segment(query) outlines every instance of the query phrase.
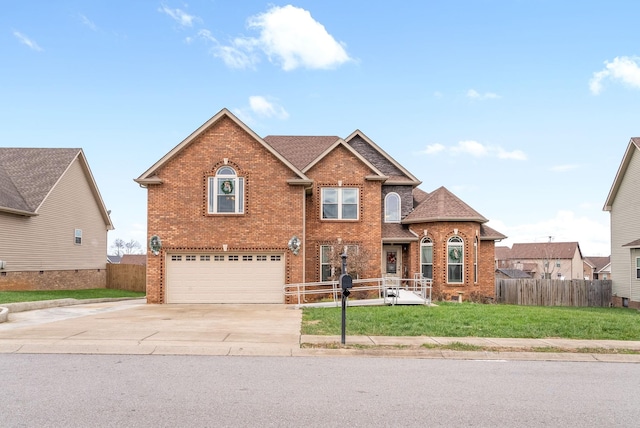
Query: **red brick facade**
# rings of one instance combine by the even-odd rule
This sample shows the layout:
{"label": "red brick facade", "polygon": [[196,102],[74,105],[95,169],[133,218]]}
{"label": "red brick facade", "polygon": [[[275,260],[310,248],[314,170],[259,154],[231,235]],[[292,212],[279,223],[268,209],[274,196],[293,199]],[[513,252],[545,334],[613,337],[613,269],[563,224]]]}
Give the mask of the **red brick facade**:
{"label": "red brick facade", "polygon": [[[285,283],[290,284],[321,281],[320,247],[331,242],[356,245],[366,250],[371,257],[360,275],[361,279],[382,277],[382,257],[383,243],[391,242],[402,247],[403,273],[410,277],[420,270],[420,240],[426,231],[434,246],[434,286],[443,296],[456,295],[463,291],[465,300],[475,294],[494,296],[494,240],[482,237],[481,221],[437,222],[426,221],[403,226],[405,241],[383,236],[384,186],[403,195],[403,206],[413,204],[412,190],[419,182],[402,168],[358,134],[353,146],[341,139],[322,152],[314,162],[299,166],[279,155],[278,151],[257,136],[227,111],[223,110],[137,180],[148,188],[148,235],[162,237],[162,250],[157,256],[149,255],[147,267],[147,300],[151,303],[164,303],[166,299],[166,267],[164,263],[166,253],[185,251],[197,253],[231,251],[242,253],[273,251],[285,254]],[[244,180],[244,214],[208,215],[208,180],[222,165],[230,165]],[[359,193],[358,218],[354,220],[323,220],[321,194],[324,187],[340,187],[357,188]],[[447,284],[446,241],[455,234],[464,240],[465,258],[463,283]],[[288,249],[288,240],[295,235],[302,239],[302,247],[298,256]],[[477,248],[477,281],[473,270]]]}

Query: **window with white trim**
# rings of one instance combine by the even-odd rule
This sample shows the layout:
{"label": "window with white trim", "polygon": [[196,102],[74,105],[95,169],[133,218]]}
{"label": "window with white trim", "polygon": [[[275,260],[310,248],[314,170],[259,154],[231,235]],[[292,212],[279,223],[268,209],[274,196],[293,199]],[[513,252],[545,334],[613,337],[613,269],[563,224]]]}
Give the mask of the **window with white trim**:
{"label": "window with white trim", "polygon": [[328,245],[324,245],[320,247],[320,268],[321,276],[320,281],[328,281],[331,279],[332,273],[331,259],[332,247]]}
{"label": "window with white trim", "polygon": [[228,166],[224,166],[218,169],[214,177],[209,177],[208,184],[208,212],[211,214],[244,214],[244,177],[238,177],[235,170]]}
{"label": "window with white trim", "polygon": [[636,260],[636,279],[640,279],[640,257],[637,257]]}
{"label": "window with white trim", "polygon": [[359,211],[359,188],[339,187],[333,188],[331,187],[321,188],[321,218],[327,220],[357,220]]}
{"label": "window with white trim", "polygon": [[478,246],[479,242],[478,237],[476,237],[474,243],[474,283],[478,283]]}
{"label": "window with white trim", "polygon": [[81,245],[82,243],[82,229],[75,229],[74,232],[74,243],[78,245]]}
{"label": "window with white trim", "polygon": [[423,278],[429,279],[433,279],[433,242],[428,238],[426,237],[421,240],[420,248],[421,266],[421,273]]}
{"label": "window with white trim", "polygon": [[395,223],[400,222],[401,212],[401,200],[399,195],[395,192],[391,192],[385,196],[384,205],[384,222],[389,223]]}
{"label": "window with white trim", "polygon": [[464,246],[462,238],[455,236],[449,239],[447,243],[447,283],[462,283],[463,281]]}

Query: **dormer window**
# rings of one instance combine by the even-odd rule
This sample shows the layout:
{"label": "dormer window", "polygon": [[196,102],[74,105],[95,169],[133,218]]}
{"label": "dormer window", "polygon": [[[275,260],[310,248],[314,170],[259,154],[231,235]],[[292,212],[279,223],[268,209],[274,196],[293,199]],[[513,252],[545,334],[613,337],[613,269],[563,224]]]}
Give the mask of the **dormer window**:
{"label": "dormer window", "polygon": [[240,214],[244,213],[244,178],[237,176],[236,172],[232,167],[224,166],[218,169],[214,177],[209,177],[209,186],[208,193],[209,197],[208,206],[208,212],[211,214]]}
{"label": "dormer window", "polygon": [[393,192],[385,195],[384,206],[384,221],[387,223],[395,223],[400,222],[400,197],[397,193]]}

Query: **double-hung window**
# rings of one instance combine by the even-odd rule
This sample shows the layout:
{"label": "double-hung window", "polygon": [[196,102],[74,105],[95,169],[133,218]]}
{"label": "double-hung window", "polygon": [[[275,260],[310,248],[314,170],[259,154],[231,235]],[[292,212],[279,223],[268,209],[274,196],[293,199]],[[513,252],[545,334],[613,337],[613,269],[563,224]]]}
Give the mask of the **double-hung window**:
{"label": "double-hung window", "polygon": [[433,245],[432,241],[428,238],[423,238],[421,242],[420,250],[421,256],[421,273],[423,278],[429,279],[433,279]]}
{"label": "double-hung window", "polygon": [[447,259],[448,271],[447,283],[463,283],[463,266],[464,258],[463,249],[464,251],[463,240],[459,237],[455,236],[450,238],[447,244]]}
{"label": "double-hung window", "polygon": [[637,257],[636,260],[636,279],[640,279],[640,257]]}
{"label": "double-hung window", "polygon": [[219,168],[214,177],[209,177],[208,202],[208,212],[211,214],[225,213],[236,214],[240,214],[244,213],[244,177],[238,177],[235,170],[227,166]]}
{"label": "double-hung window", "polygon": [[321,250],[320,259],[321,281],[330,281],[332,276],[332,264],[331,266],[332,247],[329,245],[322,245]]}
{"label": "double-hung window", "polygon": [[359,209],[359,188],[339,187],[335,188],[327,187],[321,189],[321,211],[322,219],[347,220],[357,220]]}

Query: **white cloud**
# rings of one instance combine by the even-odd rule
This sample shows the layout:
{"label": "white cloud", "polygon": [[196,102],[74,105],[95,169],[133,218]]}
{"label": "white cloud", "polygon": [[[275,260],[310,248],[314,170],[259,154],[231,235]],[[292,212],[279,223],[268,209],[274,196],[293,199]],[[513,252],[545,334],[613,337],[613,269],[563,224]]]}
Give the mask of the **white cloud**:
{"label": "white cloud", "polygon": [[289,113],[280,105],[264,96],[249,96],[249,106],[247,107],[232,109],[233,113],[250,126],[256,125],[256,118],[274,118],[282,120],[285,120],[289,118]]}
{"label": "white cloud", "polygon": [[430,154],[435,154],[445,150],[446,148],[444,145],[437,143],[436,144],[428,145],[425,150],[424,149],[421,153],[429,155]]}
{"label": "white cloud", "polygon": [[471,155],[475,157],[482,157],[487,155],[489,151],[485,146],[480,143],[476,141],[470,140],[460,141],[457,146],[451,147],[450,150],[453,154],[467,154]]}
{"label": "white cloud", "polygon": [[178,24],[183,27],[192,27],[194,22],[195,21],[200,19],[195,16],[191,15],[180,9],[172,9],[167,6],[163,4],[157,11],[164,13],[173,19]]}
{"label": "white cloud", "polygon": [[475,90],[470,88],[467,92],[467,97],[474,100],[479,100],[496,99],[500,98],[500,96],[496,94],[491,92],[487,92],[483,94],[481,94]]}
{"label": "white cloud", "polygon": [[81,21],[83,25],[84,25],[93,31],[97,31],[97,27],[95,23],[90,20],[89,18],[82,14],[79,14],[80,21]]}
{"label": "white cloud", "polygon": [[470,155],[474,157],[486,157],[491,156],[501,159],[526,160],[527,158],[526,154],[521,150],[507,151],[500,147],[484,145],[483,144],[473,140],[459,141],[457,145],[448,147],[438,143],[430,145],[418,153],[430,155],[442,152],[447,152],[452,155]]}
{"label": "white cloud", "polygon": [[497,148],[497,155],[499,159],[505,159],[522,160],[526,160],[527,158],[526,154],[524,152],[520,150],[516,150],[509,152],[501,148]]}
{"label": "white cloud", "polygon": [[290,5],[282,7],[273,7],[264,13],[250,18],[248,24],[249,28],[260,30],[259,43],[260,47],[271,60],[281,64],[283,70],[287,71],[302,67],[313,69],[327,69],[336,67],[350,60],[350,59],[342,44],[336,41],[327,31],[323,25],[313,19],[309,11]]}
{"label": "white cloud", "polygon": [[556,213],[555,217],[534,223],[508,226],[500,220],[491,220],[488,225],[509,237],[496,245],[511,246],[516,243],[548,242],[551,235],[553,242],[578,242],[580,246],[583,256],[610,256],[610,229],[606,221],[600,222],[586,216],[579,217],[572,211],[561,210]]}
{"label": "white cloud", "polygon": [[25,35],[17,31],[13,31],[13,35],[23,44],[27,46],[31,49],[37,51],[43,51],[43,49],[34,41]]}
{"label": "white cloud", "polygon": [[251,110],[256,114],[260,116],[269,118],[274,117],[281,119],[287,119],[289,115],[284,108],[272,102],[268,101],[265,97],[259,96],[249,96],[249,102]]}
{"label": "white cloud", "polygon": [[614,58],[613,62],[605,61],[605,69],[594,73],[589,83],[590,91],[595,95],[601,94],[603,88],[603,82],[607,79],[619,81],[632,87],[640,88],[640,72],[639,57],[633,57],[624,56]]}

